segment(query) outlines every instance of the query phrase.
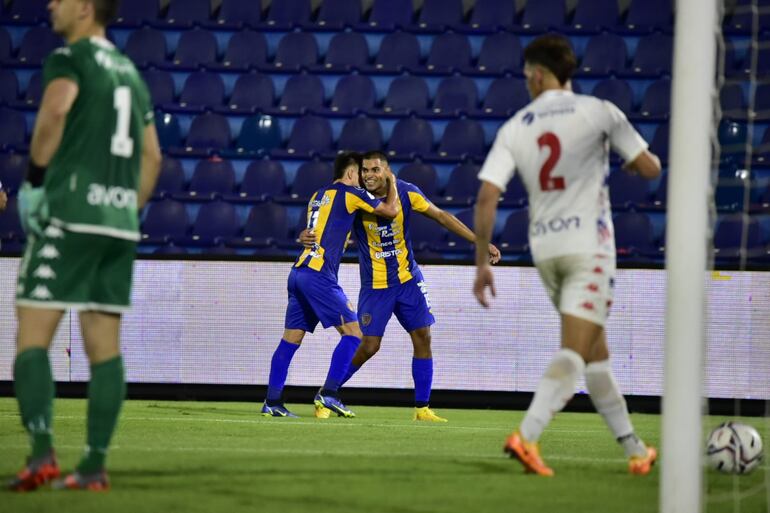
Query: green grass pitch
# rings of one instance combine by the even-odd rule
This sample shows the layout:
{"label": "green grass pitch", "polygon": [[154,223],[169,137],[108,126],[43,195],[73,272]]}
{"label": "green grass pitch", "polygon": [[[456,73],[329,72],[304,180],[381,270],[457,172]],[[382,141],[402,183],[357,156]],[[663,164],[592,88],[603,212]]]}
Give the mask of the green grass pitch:
{"label": "green grass pitch", "polygon": [[[641,513],[658,511],[658,467],[645,477],[627,475],[625,458],[597,414],[560,413],[541,439],[543,455],[557,473],[551,479],[523,474],[520,464],[503,456],[501,449],[505,437],[519,422],[524,412],[483,410],[436,410],[450,421],[446,424],[413,423],[410,408],[357,407],[357,418],[316,420],[309,405],[290,405],[302,419],[263,418],[257,414],[260,405],[244,403],[126,401],[108,463],[113,489],[105,494],[43,490],[29,494],[1,493],[0,512],[226,512],[354,512],[358,513],[499,512]],[[768,513],[767,463],[751,475],[738,478],[706,472],[707,512]],[[57,400],[55,408],[55,440],[61,465],[68,470],[75,464],[83,447],[85,400]],[[6,479],[19,469],[28,447],[13,398],[0,400],[0,476]],[[632,415],[638,434],[652,444],[659,445],[659,415]],[[770,420],[758,418],[746,420],[760,430],[766,443],[770,441]],[[712,417],[704,420],[708,429],[724,419]]]}

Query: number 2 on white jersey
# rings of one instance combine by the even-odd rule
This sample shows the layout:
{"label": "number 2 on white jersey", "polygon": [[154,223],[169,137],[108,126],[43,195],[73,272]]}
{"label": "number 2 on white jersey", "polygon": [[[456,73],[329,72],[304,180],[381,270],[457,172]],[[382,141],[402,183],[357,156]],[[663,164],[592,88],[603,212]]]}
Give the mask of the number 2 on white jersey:
{"label": "number 2 on white jersey", "polygon": [[551,172],[556,165],[561,155],[561,147],[559,139],[557,135],[551,132],[545,132],[537,140],[538,146],[541,150],[545,146],[549,147],[550,153],[548,158],[543,164],[540,170],[539,176],[540,186],[542,191],[547,191],[564,190],[566,186],[564,177],[555,176],[551,176]]}
{"label": "number 2 on white jersey", "polygon": [[114,92],[114,102],[113,106],[117,112],[117,124],[115,132],[111,139],[111,154],[121,157],[130,158],[133,153],[134,141],[129,135],[131,108],[131,92],[129,87],[125,86],[118,86]]}

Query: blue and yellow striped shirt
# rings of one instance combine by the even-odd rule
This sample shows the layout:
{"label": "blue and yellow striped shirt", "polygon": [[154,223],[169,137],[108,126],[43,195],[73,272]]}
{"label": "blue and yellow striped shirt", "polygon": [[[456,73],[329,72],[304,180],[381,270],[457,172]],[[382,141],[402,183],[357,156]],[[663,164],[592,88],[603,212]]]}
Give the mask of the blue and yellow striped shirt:
{"label": "blue and yellow striped shirt", "polygon": [[316,271],[330,273],[336,278],[348,235],[352,227],[356,212],[371,214],[381,201],[363,189],[350,186],[340,183],[335,183],[317,191],[312,197],[308,205],[307,214],[307,228],[315,232],[317,241],[312,248],[305,248],[296,260],[295,267],[307,267]]}
{"label": "blue and yellow striped shirt", "polygon": [[424,212],[428,210],[430,203],[420,189],[413,184],[397,179],[398,199],[401,207],[397,216],[393,221],[369,213],[361,212],[357,214],[354,226],[355,237],[358,243],[360,268],[361,287],[380,289],[392,287],[410,281],[418,271],[418,265],[414,258],[409,229],[412,212]]}

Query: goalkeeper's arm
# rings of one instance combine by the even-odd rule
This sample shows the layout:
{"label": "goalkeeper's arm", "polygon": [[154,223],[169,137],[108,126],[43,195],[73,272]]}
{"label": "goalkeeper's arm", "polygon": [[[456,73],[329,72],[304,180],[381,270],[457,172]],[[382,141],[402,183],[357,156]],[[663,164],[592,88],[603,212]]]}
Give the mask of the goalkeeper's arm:
{"label": "goalkeeper's arm", "polygon": [[54,80],[46,87],[37,116],[30,147],[30,165],[27,179],[33,187],[41,186],[45,173],[45,169],[58,149],[61,142],[67,116],[78,94],[79,88],[74,81],[64,78]]}

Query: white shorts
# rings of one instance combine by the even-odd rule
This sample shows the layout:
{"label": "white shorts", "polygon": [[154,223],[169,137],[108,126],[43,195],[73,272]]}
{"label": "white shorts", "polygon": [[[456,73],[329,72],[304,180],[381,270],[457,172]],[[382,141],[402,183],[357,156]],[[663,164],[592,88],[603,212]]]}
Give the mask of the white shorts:
{"label": "white shorts", "polygon": [[536,266],[548,294],[557,310],[561,313],[581,318],[602,326],[605,324],[613,298],[616,265],[615,258],[605,255],[575,254],[557,257],[537,262]]}

